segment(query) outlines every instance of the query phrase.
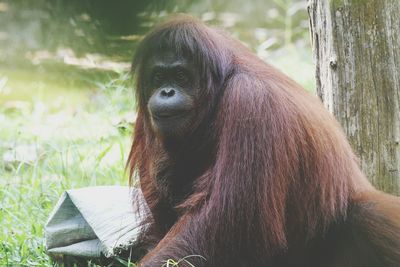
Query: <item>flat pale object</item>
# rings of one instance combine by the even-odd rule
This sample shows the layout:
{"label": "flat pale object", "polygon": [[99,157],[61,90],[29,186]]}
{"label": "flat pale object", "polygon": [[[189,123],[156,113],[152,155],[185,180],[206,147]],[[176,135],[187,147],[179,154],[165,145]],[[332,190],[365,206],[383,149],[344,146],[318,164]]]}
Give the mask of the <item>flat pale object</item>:
{"label": "flat pale object", "polygon": [[96,259],[103,256],[109,258],[119,254],[122,250],[126,250],[130,247],[134,246],[138,239],[139,234],[143,231],[142,221],[148,210],[140,190],[128,187],[116,186],[97,186],[77,189],[67,190],[61,197],[50,215],[45,227],[45,239],[46,249],[49,255],[56,256],[72,256],[92,259]]}

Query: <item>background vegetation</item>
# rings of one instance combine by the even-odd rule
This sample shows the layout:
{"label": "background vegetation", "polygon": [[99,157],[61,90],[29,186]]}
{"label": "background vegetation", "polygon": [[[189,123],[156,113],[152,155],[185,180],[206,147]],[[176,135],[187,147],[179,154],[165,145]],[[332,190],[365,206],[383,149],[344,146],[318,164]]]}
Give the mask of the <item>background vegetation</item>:
{"label": "background vegetation", "polygon": [[260,0],[243,2],[239,0],[177,1],[167,5],[159,1],[101,0],[38,0],[34,1],[14,0],[0,0],[0,235],[0,266],[52,266],[44,250],[43,227],[50,212],[62,192],[71,188],[109,184],[127,185],[127,179],[124,169],[135,113],[132,90],[133,86],[129,72],[130,61],[137,43],[148,29],[169,14],[179,12],[190,13],[209,23],[223,28],[242,41],[261,57],[282,70],[309,90],[314,88],[314,73],[310,48],[305,0]]}

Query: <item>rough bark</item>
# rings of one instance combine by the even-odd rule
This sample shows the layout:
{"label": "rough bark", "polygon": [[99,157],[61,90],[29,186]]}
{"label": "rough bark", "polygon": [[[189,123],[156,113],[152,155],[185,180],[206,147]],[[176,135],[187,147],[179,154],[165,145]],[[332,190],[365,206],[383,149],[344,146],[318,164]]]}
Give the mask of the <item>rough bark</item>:
{"label": "rough bark", "polygon": [[363,170],[375,186],[382,190],[400,195],[400,0],[310,0],[308,8],[313,49],[316,65],[316,86],[318,94],[326,106],[336,117],[343,126],[354,149],[360,158]]}

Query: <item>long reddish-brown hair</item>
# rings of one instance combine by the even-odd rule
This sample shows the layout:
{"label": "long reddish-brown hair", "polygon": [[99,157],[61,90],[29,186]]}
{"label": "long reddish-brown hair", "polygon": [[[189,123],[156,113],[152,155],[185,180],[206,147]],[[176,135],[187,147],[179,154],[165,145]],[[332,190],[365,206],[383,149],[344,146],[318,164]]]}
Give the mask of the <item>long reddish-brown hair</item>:
{"label": "long reddish-brown hair", "polygon": [[[129,161],[132,178],[137,171],[144,196],[152,212],[153,223],[161,228],[168,224],[167,229],[159,230],[161,239],[173,224],[172,229],[182,229],[174,223],[179,223],[181,217],[186,222],[195,217],[198,223],[191,223],[191,231],[200,231],[213,238],[207,241],[196,240],[192,252],[207,251],[205,256],[210,262],[221,253],[244,255],[250,248],[258,255],[270,255],[288,247],[291,240],[307,240],[322,232],[334,222],[345,218],[350,196],[369,185],[358,167],[357,160],[336,120],[326,111],[318,99],[282,73],[258,58],[243,45],[220,31],[206,26],[192,18],[182,17],[168,22],[151,32],[144,40],[138,50],[133,65],[133,70],[136,75],[136,94],[138,102],[138,114]],[[194,61],[203,82],[203,96],[198,104],[204,106],[204,113],[190,135],[173,149],[167,149],[151,127],[146,100],[142,95],[146,85],[143,79],[143,71],[150,53],[167,48],[190,56]],[[193,159],[185,161],[182,168],[198,170],[188,173],[188,177],[182,179],[190,185],[184,195],[174,203],[177,214],[170,224],[164,223],[164,214],[159,205],[173,192],[169,186],[159,182],[158,176],[173,161],[176,166],[180,164],[174,160],[181,154]]]}

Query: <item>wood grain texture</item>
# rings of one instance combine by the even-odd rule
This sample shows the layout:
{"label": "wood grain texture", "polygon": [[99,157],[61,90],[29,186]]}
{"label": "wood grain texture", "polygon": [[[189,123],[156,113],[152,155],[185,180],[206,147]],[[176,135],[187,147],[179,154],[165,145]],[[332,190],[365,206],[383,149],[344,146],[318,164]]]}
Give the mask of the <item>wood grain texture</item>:
{"label": "wood grain texture", "polygon": [[316,65],[316,85],[318,94],[328,109],[332,112],[342,125],[354,149],[360,158],[362,168],[372,183],[381,190],[399,195],[400,191],[400,1],[390,0],[310,0],[308,8],[313,49]]}

